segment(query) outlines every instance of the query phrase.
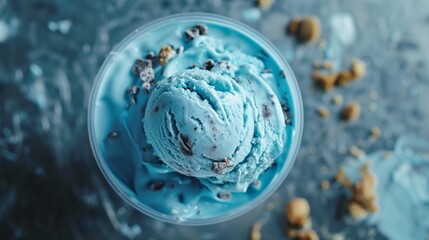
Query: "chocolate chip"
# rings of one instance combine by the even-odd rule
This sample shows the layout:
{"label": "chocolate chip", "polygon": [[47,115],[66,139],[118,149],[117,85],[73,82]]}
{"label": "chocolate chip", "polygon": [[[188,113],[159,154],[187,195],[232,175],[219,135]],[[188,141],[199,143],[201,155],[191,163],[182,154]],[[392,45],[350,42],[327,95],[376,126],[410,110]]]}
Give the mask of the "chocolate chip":
{"label": "chocolate chip", "polygon": [[217,197],[224,200],[228,200],[231,199],[231,194],[226,192],[219,192],[217,195]]}
{"label": "chocolate chip", "polygon": [[157,191],[163,188],[164,184],[165,183],[161,180],[153,180],[149,182],[149,188],[154,191]]}
{"label": "chocolate chip", "polygon": [[183,53],[184,49],[184,47],[183,46],[179,46],[176,50],[177,54],[179,54]]}
{"label": "chocolate chip", "polygon": [[186,155],[188,156],[192,156],[193,155],[192,148],[192,144],[189,139],[188,136],[181,134],[180,134],[181,152]]}
{"label": "chocolate chip", "polygon": [[279,74],[279,76],[283,79],[287,78],[286,77],[284,70],[281,70]]}
{"label": "chocolate chip", "polygon": [[199,67],[195,64],[192,64],[192,65],[187,68],[190,69],[195,69]]}
{"label": "chocolate chip", "polygon": [[[147,75],[149,76],[151,72],[153,73],[152,63],[150,60],[146,59],[136,59],[136,60],[133,67],[133,73],[141,77],[143,75],[140,73],[145,72],[143,76]],[[146,79],[142,79],[143,81]]]}
{"label": "chocolate chip", "polygon": [[202,24],[198,24],[194,27],[197,28],[199,31],[200,35],[208,35],[208,27],[206,25]]}
{"label": "chocolate chip", "polygon": [[133,97],[132,95],[131,100],[132,105],[136,105],[137,103],[137,99],[134,95]]}
{"label": "chocolate chip", "polygon": [[185,37],[189,42],[198,36],[203,35],[208,35],[208,28],[206,25],[202,24],[198,24],[185,30]]}
{"label": "chocolate chip", "polygon": [[184,196],[181,192],[178,196],[178,200],[180,203],[184,203],[185,199],[184,200]]}
{"label": "chocolate chip", "polygon": [[151,84],[148,82],[144,82],[142,86],[144,91],[146,92],[144,93],[149,93],[151,88]]}
{"label": "chocolate chip", "polygon": [[145,59],[151,60],[153,63],[156,59],[156,55],[154,51],[148,51],[147,56],[146,54]]}
{"label": "chocolate chip", "polygon": [[290,125],[292,122],[292,118],[293,116],[290,110],[290,106],[289,108],[288,104],[282,103],[281,106],[284,116],[285,122],[286,125]]}
{"label": "chocolate chip", "polygon": [[231,163],[230,159],[226,158],[221,161],[214,161],[212,167],[212,171],[217,174],[224,174],[226,169],[235,166]]}
{"label": "chocolate chip", "polygon": [[114,131],[112,132],[107,136],[111,139],[113,139],[117,138],[118,134],[119,136],[118,132]]}
{"label": "chocolate chip", "polygon": [[272,116],[272,113],[270,108],[265,104],[263,104],[262,107],[262,113],[264,118],[267,119]]}
{"label": "chocolate chip", "polygon": [[159,106],[155,106],[154,110],[154,114],[155,113],[159,112]]}
{"label": "chocolate chip", "polygon": [[212,59],[210,59],[206,61],[203,65],[203,69],[208,70],[210,70],[214,67],[215,63]]}
{"label": "chocolate chip", "polygon": [[128,89],[128,93],[131,95],[137,95],[139,93],[140,89],[138,86],[133,86],[129,88]]}

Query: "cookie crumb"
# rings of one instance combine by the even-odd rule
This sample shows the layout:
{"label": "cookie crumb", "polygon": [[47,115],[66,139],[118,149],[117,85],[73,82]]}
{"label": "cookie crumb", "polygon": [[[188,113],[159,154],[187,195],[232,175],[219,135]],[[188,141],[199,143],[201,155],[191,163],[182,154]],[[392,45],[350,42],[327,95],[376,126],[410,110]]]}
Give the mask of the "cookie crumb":
{"label": "cookie crumb", "polygon": [[343,169],[339,169],[335,175],[334,178],[336,182],[340,183],[343,187],[348,188],[350,188],[352,185],[351,181],[347,179],[346,175]]}
{"label": "cookie crumb", "polygon": [[335,74],[323,74],[317,71],[315,71],[312,73],[312,77],[316,85],[326,91],[329,91],[333,89],[337,80],[337,75]]}
{"label": "cookie crumb", "polygon": [[272,3],[273,5],[274,0],[256,0],[256,4],[259,8],[263,8],[266,9],[270,7],[271,7]]}
{"label": "cookie crumb", "polygon": [[356,219],[358,219],[366,217],[368,214],[368,213],[364,207],[358,203],[356,202],[351,201],[348,205],[348,209],[350,216]]}
{"label": "cookie crumb", "polygon": [[320,60],[317,60],[313,62],[313,68],[318,69],[326,69],[330,70],[333,69],[334,65],[335,64],[331,61],[323,60],[324,61]]}
{"label": "cookie crumb", "polygon": [[250,240],[261,240],[262,236],[260,231],[262,227],[262,223],[258,221],[259,222],[254,223],[252,226],[251,232],[250,235]]}
{"label": "cookie crumb", "polygon": [[287,26],[287,34],[291,35],[295,35],[298,31],[298,28],[301,21],[301,19],[297,17],[293,17],[295,18],[292,18]]}
{"label": "cookie crumb", "polygon": [[113,139],[117,138],[119,134],[117,133],[119,132],[114,131],[110,133],[109,132],[108,138]]}
{"label": "cookie crumb", "polygon": [[351,63],[351,68],[350,70],[354,77],[355,78],[359,78],[363,77],[366,73],[366,66],[364,62],[359,59],[353,59]]}
{"label": "cookie crumb", "polygon": [[285,215],[291,225],[297,226],[302,228],[303,227],[307,226],[310,222],[309,216],[310,212],[310,208],[309,204],[307,200],[303,198],[293,198],[287,205]]}
{"label": "cookie crumb", "polygon": [[170,61],[173,58],[177,55],[175,50],[170,46],[168,45],[164,45],[160,50],[158,56],[158,62],[160,65],[164,65]]}
{"label": "cookie crumb", "polygon": [[317,108],[317,112],[320,117],[324,119],[325,119],[329,118],[330,114],[328,109],[326,107],[322,106],[321,106]]}
{"label": "cookie crumb", "polygon": [[150,181],[149,184],[149,188],[154,191],[157,191],[163,188],[164,186],[164,182],[160,180],[152,180],[154,181]]}
{"label": "cookie crumb", "polygon": [[231,199],[231,194],[227,192],[219,192],[217,195],[217,197],[224,200],[228,200]]}
{"label": "cookie crumb", "polygon": [[332,103],[335,105],[341,105],[343,103],[343,99],[342,95],[338,94],[334,95],[332,99]]}
{"label": "cookie crumb", "polygon": [[321,28],[320,23],[318,18],[314,16],[308,16],[306,17],[300,18],[296,17],[292,18],[287,26],[287,33],[290,35],[294,35],[300,43],[308,43],[316,41],[320,36],[321,32]]}
{"label": "cookie crumb", "polygon": [[370,137],[375,139],[380,137],[381,135],[381,130],[377,127],[375,126],[371,128],[370,133]]}
{"label": "cookie crumb", "polygon": [[357,219],[361,218],[366,217],[367,214],[377,212],[378,209],[376,201],[377,201],[377,198],[375,190],[376,186],[376,180],[375,176],[370,170],[370,164],[366,162],[360,170],[361,174],[361,179],[353,186],[351,198],[350,198],[348,207],[349,213],[353,218]]}
{"label": "cookie crumb", "polygon": [[358,159],[363,157],[365,155],[364,151],[357,147],[357,146],[354,145],[349,148],[349,152],[353,157],[358,158]]}
{"label": "cookie crumb", "polygon": [[321,189],[324,190],[328,190],[330,188],[330,184],[328,180],[323,180],[320,184]]}
{"label": "cookie crumb", "polygon": [[357,102],[352,102],[343,108],[340,114],[341,118],[346,121],[353,121],[357,120],[360,116],[361,112],[361,108],[359,103]]}

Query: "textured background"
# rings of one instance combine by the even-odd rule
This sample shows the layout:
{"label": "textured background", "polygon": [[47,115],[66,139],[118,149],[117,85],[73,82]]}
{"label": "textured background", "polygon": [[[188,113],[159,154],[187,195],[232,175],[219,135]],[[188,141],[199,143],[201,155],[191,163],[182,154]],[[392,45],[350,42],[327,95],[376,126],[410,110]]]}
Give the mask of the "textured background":
{"label": "textured background", "polygon": [[[251,225],[258,220],[263,220],[262,236],[266,239],[284,239],[283,205],[293,196],[306,197],[311,203],[313,226],[322,239],[333,239],[339,232],[347,239],[384,239],[377,231],[376,227],[359,224],[348,225],[337,216],[337,205],[341,200],[340,188],[334,185],[327,191],[319,190],[320,181],[331,177],[348,154],[349,146],[356,145],[368,153],[381,149],[391,149],[398,136],[413,133],[429,139],[429,2],[425,0],[323,0],[277,0],[270,9],[261,11],[253,8],[253,1],[237,1],[215,0],[208,1],[182,0],[137,1],[133,0],[50,0],[0,0],[0,239],[128,239],[247,239]],[[301,150],[295,165],[283,185],[267,202],[240,218],[221,224],[204,227],[185,227],[157,222],[133,210],[120,199],[103,178],[93,158],[87,137],[86,114],[88,95],[96,73],[112,46],[137,27],[161,16],[187,11],[201,11],[217,13],[246,22],[269,38],[285,55],[296,75],[303,94],[306,124]],[[338,69],[346,69],[354,56],[363,59],[367,65],[367,76],[361,80],[328,93],[315,90],[310,76],[313,61],[317,59],[329,59],[335,62]],[[328,44],[298,45],[284,34],[285,25],[292,16],[315,14],[321,19],[323,29],[322,36]],[[345,101],[358,100],[362,105],[362,117],[354,123],[341,123],[337,117],[340,106],[334,106],[329,102],[335,93],[342,94]],[[323,121],[314,110],[321,105],[327,106],[332,116]],[[369,129],[374,126],[382,128],[382,137],[376,140],[368,140]]]}

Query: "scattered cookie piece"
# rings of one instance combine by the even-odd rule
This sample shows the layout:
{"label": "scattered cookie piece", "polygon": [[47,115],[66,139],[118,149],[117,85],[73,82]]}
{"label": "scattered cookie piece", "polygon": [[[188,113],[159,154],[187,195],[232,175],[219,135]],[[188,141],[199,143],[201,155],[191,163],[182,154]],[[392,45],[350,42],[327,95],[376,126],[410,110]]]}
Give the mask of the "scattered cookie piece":
{"label": "scattered cookie piece", "polygon": [[334,178],[336,182],[340,183],[343,187],[348,188],[350,188],[352,185],[351,181],[347,179],[346,175],[343,169],[339,169],[335,175]]}
{"label": "scattered cookie piece", "polygon": [[160,49],[158,56],[158,62],[160,65],[164,65],[170,61],[171,59],[175,57],[177,53],[176,52],[171,46],[167,45],[166,45]]}
{"label": "scattered cookie piece", "polygon": [[260,231],[262,227],[262,223],[258,221],[259,222],[254,223],[251,230],[250,236],[250,240],[261,240],[262,236]]}
{"label": "scattered cookie piece", "polygon": [[324,119],[329,118],[330,114],[328,109],[326,107],[322,106],[321,106],[317,108],[317,112],[320,117]]}
{"label": "scattered cookie piece", "polygon": [[368,213],[364,207],[358,203],[356,202],[351,201],[348,205],[348,209],[350,216],[356,219],[360,219],[365,217],[369,214]]}
{"label": "scattered cookie piece", "polygon": [[370,170],[370,166],[368,162],[360,169],[361,175],[361,179],[353,186],[352,190],[352,194],[348,204],[349,214],[354,218],[360,218],[364,217],[369,213],[374,213],[378,210],[377,203],[376,204],[377,199],[375,190],[376,186],[376,179]]}
{"label": "scattered cookie piece", "polygon": [[318,240],[319,238],[317,234],[314,230],[307,230],[305,231],[301,230],[297,230],[293,228],[288,228],[286,232],[286,233],[288,236],[290,238],[298,240]]}
{"label": "scattered cookie piece", "polygon": [[320,184],[321,189],[324,190],[328,190],[330,188],[330,184],[328,180],[323,180]]}
{"label": "scattered cookie piece", "polygon": [[379,138],[381,135],[381,130],[377,127],[372,127],[370,133],[371,138]]}
{"label": "scattered cookie piece", "polygon": [[365,155],[364,151],[357,147],[357,146],[354,145],[349,148],[349,153],[354,157],[359,159],[360,158],[364,156]]}
{"label": "scattered cookie piece", "polygon": [[303,43],[307,43],[316,41],[320,37],[321,29],[320,23],[318,18],[314,16],[307,16],[309,17],[297,18],[298,17],[292,18],[287,27],[287,33],[296,37],[299,42]]}
{"label": "scattered cookie piece", "polygon": [[347,70],[337,73],[337,75],[336,84],[342,86],[348,85],[351,81],[355,79],[354,75],[351,71]]}
{"label": "scattered cookie piece", "polygon": [[319,72],[315,71],[312,73],[312,77],[316,84],[318,86],[323,89],[323,90],[328,91],[332,90],[337,80],[337,75],[335,74],[322,74]]}
{"label": "scattered cookie piece", "polygon": [[206,25],[202,24],[198,24],[185,30],[185,38],[189,41],[191,41],[195,38],[202,35],[208,35],[208,28]]}
{"label": "scattered cookie piece", "polygon": [[256,0],[256,3],[259,8],[263,8],[265,9],[271,7],[272,3],[273,5],[274,0]]}
{"label": "scattered cookie piece", "polygon": [[326,60],[322,61],[321,60],[317,60],[313,62],[313,68],[316,69],[326,69],[330,70],[334,67],[334,63],[331,61]]}
{"label": "scattered cookie piece", "polygon": [[[325,91],[330,90],[336,85],[343,86],[347,85],[353,81],[360,78],[364,76],[366,72],[365,64],[363,61],[356,59],[352,60],[350,69],[344,70],[334,73],[322,73],[315,71],[312,74],[313,79],[318,86],[322,87]],[[322,82],[326,82],[329,84],[320,84],[321,80]],[[320,66],[318,65],[312,65],[316,68],[315,66]]]}
{"label": "scattered cookie piece", "polygon": [[335,105],[341,105],[343,103],[343,99],[342,95],[338,94],[334,95],[332,99],[332,103]]}
{"label": "scattered cookie piece", "polygon": [[350,70],[354,77],[355,78],[359,78],[363,77],[366,73],[366,66],[364,62],[358,59],[353,59],[351,63],[351,68]]}
{"label": "scattered cookie piece", "polygon": [[353,102],[345,106],[341,111],[340,116],[343,120],[348,121],[353,121],[357,120],[360,116],[361,112],[361,108],[359,103],[357,102]]}
{"label": "scattered cookie piece", "polygon": [[294,225],[295,226],[304,227],[309,224],[310,221],[309,216],[310,212],[310,208],[309,204],[307,200],[303,198],[294,198],[287,204],[286,211],[286,216],[290,224]]}

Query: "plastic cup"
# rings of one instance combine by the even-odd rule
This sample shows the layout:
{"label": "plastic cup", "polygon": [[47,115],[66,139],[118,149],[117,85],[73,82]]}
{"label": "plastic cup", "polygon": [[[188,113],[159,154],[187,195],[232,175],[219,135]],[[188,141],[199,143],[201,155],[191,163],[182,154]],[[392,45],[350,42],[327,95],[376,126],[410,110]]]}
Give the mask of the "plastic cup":
{"label": "plastic cup", "polygon": [[[184,13],[165,17],[151,22],[135,30],[121,41],[112,51],[106,59],[100,69],[97,75],[90,95],[88,111],[88,119],[89,135],[92,148],[97,163],[106,179],[116,192],[127,202],[139,211],[156,219],[167,222],[185,225],[204,225],[218,223],[232,219],[241,215],[253,209],[259,205],[272,195],[285,179],[293,164],[298,152],[301,140],[303,128],[303,109],[300,91],[296,80],[292,71],[286,61],[272,43],[259,33],[247,26],[239,22],[229,18],[217,15],[204,13]],[[100,111],[97,102],[100,92],[101,87],[106,80],[112,66],[115,61],[120,61],[117,56],[121,54],[133,41],[144,36],[155,29],[168,25],[184,23],[191,24],[204,23],[215,24],[239,32],[258,44],[275,62],[279,68],[283,70],[284,78],[289,89],[289,105],[293,114],[293,121],[292,126],[288,134],[287,150],[280,157],[278,169],[274,177],[264,189],[251,200],[226,211],[219,211],[218,215],[204,216],[199,216],[188,218],[181,218],[176,215],[158,211],[145,203],[136,196],[135,192],[117,177],[114,170],[106,161],[106,159],[101,150],[103,140],[97,133],[97,128],[100,128],[100,122],[96,122],[96,112]]]}

